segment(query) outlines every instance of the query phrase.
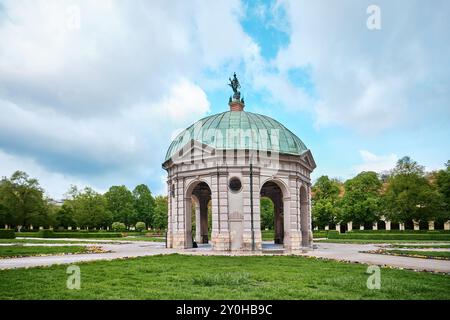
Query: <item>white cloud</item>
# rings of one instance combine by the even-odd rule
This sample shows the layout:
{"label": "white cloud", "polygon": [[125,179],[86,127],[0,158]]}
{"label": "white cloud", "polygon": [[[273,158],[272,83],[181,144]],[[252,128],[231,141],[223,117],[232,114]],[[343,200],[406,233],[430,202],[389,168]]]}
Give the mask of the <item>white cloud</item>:
{"label": "white cloud", "polygon": [[364,171],[373,171],[378,173],[389,170],[394,168],[399,158],[396,154],[382,155],[377,155],[370,152],[366,150],[360,150],[359,152],[363,162],[355,167],[355,174]]}
{"label": "white cloud", "polygon": [[431,8],[418,1],[410,1],[406,7],[403,1],[380,1],[376,4],[381,8],[382,28],[378,31],[369,31],[366,26],[366,9],[370,2],[348,0],[336,2],[318,1],[280,0],[281,4],[287,9],[291,32],[289,46],[281,49],[274,63],[281,72],[298,67],[311,66],[313,82],[319,98],[314,108],[317,126],[323,126],[336,124],[352,128],[365,133],[377,133],[396,126],[420,124],[423,118],[433,112],[450,117],[445,101],[450,99],[449,90],[442,90],[442,83],[449,83],[449,74],[443,71],[442,65],[447,65],[447,58],[450,53],[450,44],[447,40],[447,31],[450,27],[449,21],[443,13],[448,11],[448,1],[436,1]]}
{"label": "white cloud", "polygon": [[[146,183],[160,189],[161,165],[174,128],[185,127],[210,111],[210,104],[200,83],[205,80],[204,69],[217,70],[229,63],[237,63],[250,40],[242,30],[239,21],[240,1],[189,2],[182,1],[164,2],[140,2],[131,4],[119,1],[67,1],[3,1],[0,7],[0,147],[7,154],[26,163],[30,162],[42,169],[33,171],[44,176],[64,174],[62,181],[79,179],[102,188],[112,184]],[[80,10],[80,28],[68,28],[73,7]],[[58,187],[46,186],[54,192],[63,184],[55,180],[46,180]],[[9,174],[4,168],[0,165],[0,174]]]}
{"label": "white cloud", "polygon": [[[83,181],[76,177],[50,171],[40,165],[31,159],[28,159],[12,155],[0,150],[0,155],[1,175],[8,177],[18,170],[26,172],[30,177],[34,178],[38,177],[39,182],[42,187],[44,187],[47,196],[53,197],[55,199],[62,199],[65,192],[69,189],[70,185],[75,185],[80,188],[82,188],[87,185],[86,181]],[[97,191],[103,192],[104,190],[97,188]]]}

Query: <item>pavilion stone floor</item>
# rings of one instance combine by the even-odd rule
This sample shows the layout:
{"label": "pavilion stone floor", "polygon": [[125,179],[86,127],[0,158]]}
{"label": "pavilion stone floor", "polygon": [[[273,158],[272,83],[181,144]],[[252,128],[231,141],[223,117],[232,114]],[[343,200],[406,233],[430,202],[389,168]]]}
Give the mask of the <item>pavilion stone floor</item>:
{"label": "pavilion stone floor", "polygon": [[[387,247],[382,244],[352,244],[330,243],[316,243],[313,250],[303,251],[292,253],[285,253],[281,245],[277,245],[267,241],[263,242],[263,250],[259,252],[223,252],[211,251],[211,244],[201,244],[196,248],[182,250],[165,248],[165,243],[159,242],[133,241],[98,241],[90,240],[77,245],[96,245],[109,252],[105,253],[62,255],[42,256],[0,259],[0,269],[24,268],[60,264],[71,264],[89,261],[106,260],[177,253],[191,255],[227,255],[232,256],[255,255],[261,256],[266,255],[293,255],[306,256],[373,265],[385,266],[422,271],[445,273],[450,274],[450,260],[444,260],[426,259],[378,254],[366,253],[365,252]],[[42,246],[47,244],[24,244],[29,246],[34,245]],[[55,246],[61,244],[52,244],[50,240],[48,245]],[[449,249],[441,249],[438,251],[450,251]],[[57,239],[61,240],[74,240],[72,239]]]}

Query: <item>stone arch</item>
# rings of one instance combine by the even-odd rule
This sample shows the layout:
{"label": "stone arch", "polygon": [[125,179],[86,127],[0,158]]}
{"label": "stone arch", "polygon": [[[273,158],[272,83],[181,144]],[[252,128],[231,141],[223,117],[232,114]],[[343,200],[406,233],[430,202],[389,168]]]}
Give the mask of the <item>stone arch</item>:
{"label": "stone arch", "polygon": [[261,181],[261,188],[263,187],[265,183],[270,182],[276,183],[283,193],[283,195],[285,198],[290,197],[290,194],[288,186],[286,182],[285,183],[282,179],[276,178],[267,178]]}
{"label": "stone arch", "polygon": [[[289,200],[289,193],[288,189],[285,184],[281,180],[277,179],[269,179],[264,180],[261,184],[259,192],[261,197],[268,197],[273,202],[274,208],[274,240],[275,244],[282,244],[286,247],[289,246],[289,241],[285,237],[285,235],[289,229],[289,215],[290,211]],[[260,213],[259,213],[261,218],[261,211]]]}
{"label": "stone arch", "polygon": [[208,243],[208,204],[212,197],[212,190],[209,184],[204,179],[196,179],[187,185],[184,197],[184,231],[184,238],[185,248],[190,248],[193,246],[192,221],[192,204],[194,203],[196,207],[196,214],[198,207],[199,220],[199,224],[196,223],[196,228],[198,228],[199,232],[197,241],[201,243]]}
{"label": "stone arch", "polygon": [[302,246],[307,247],[311,245],[312,240],[312,236],[310,230],[311,221],[311,217],[309,209],[309,203],[308,190],[306,186],[302,184],[299,191],[300,195],[300,224],[302,240]]}

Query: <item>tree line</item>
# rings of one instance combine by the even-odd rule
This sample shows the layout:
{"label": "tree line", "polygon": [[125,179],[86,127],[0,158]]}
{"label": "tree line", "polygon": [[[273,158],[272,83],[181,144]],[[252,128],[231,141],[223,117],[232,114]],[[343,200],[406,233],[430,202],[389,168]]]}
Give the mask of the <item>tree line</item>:
{"label": "tree line", "polygon": [[362,172],[352,178],[342,182],[337,179],[331,179],[327,176],[321,176],[314,184],[312,190],[312,213],[314,225],[322,228],[327,225],[333,225],[352,221],[356,225],[367,225],[379,221],[382,217],[395,223],[407,223],[413,221],[427,222],[434,221],[441,223],[450,220],[450,159],[445,165],[444,169],[427,173],[423,167],[409,157],[404,157],[399,160],[394,168],[388,172],[380,174],[370,171]]}
{"label": "tree line", "polygon": [[39,184],[38,180],[21,171],[16,171],[10,178],[3,177],[0,182],[0,226],[6,225],[12,228],[23,229],[28,229],[32,226],[36,227],[40,226],[66,229],[70,227],[74,228],[78,227],[84,229],[109,229],[114,222],[121,222],[128,228],[133,227],[139,222],[143,222],[147,228],[162,230],[166,228],[167,222],[167,196],[153,196],[149,188],[144,184],[137,185],[131,192],[125,185],[110,187],[108,191],[102,194],[89,187],[80,190],[75,186],[70,186],[62,205],[45,196],[45,191]]}

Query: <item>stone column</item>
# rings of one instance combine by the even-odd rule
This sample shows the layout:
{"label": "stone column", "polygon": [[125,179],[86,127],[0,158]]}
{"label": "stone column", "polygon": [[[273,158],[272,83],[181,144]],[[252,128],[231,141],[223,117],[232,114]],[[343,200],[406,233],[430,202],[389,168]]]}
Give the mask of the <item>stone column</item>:
{"label": "stone column", "polygon": [[335,229],[336,231],[340,232],[340,225],[341,224],[337,223]]}
{"label": "stone column", "polygon": [[450,230],[450,220],[449,220],[445,222],[444,225],[444,230]]}
{"label": "stone column", "polygon": [[364,224],[361,224],[359,228],[359,230],[364,230]]}
{"label": "stone column", "polygon": [[272,198],[272,200],[274,204],[274,230],[275,234],[274,243],[277,244],[283,244],[284,230],[284,218],[282,214],[282,208],[281,210],[282,205],[281,200],[282,202],[281,195],[278,194]]}
{"label": "stone column", "polygon": [[399,224],[399,230],[405,230],[405,224],[401,222]]}
{"label": "stone column", "polygon": [[195,206],[195,213],[196,229],[195,240],[197,243],[201,243],[201,224],[200,211],[200,207],[199,203],[196,203]]}
{"label": "stone column", "polygon": [[168,203],[167,201],[168,209],[168,214],[167,221],[168,219],[167,227],[166,244],[167,248],[173,248],[173,239],[174,221],[173,217],[174,213],[175,185],[171,178],[170,173],[167,182],[167,195]]}
{"label": "stone column", "polygon": [[[230,250],[231,244],[228,216],[232,212],[228,212],[229,205],[228,200],[228,173],[226,168],[219,167],[217,171],[212,173],[211,180],[211,189],[212,193],[211,197],[212,205],[212,226],[211,241],[213,250],[222,251],[226,251]],[[245,181],[242,181],[243,188],[242,192],[246,192],[245,189],[248,185]],[[260,199],[254,199],[254,203]],[[257,214],[256,209],[254,214]]]}
{"label": "stone column", "polygon": [[352,231],[352,225],[353,227],[352,222],[353,221],[351,221],[347,223],[347,229],[348,231]]}
{"label": "stone column", "polygon": [[429,221],[428,224],[428,229],[430,230],[434,230],[435,224],[435,222],[433,221]]}
{"label": "stone column", "polygon": [[377,222],[373,222],[372,229],[374,230],[378,230],[378,227]]}
{"label": "stone column", "polygon": [[329,225],[325,225],[325,230],[328,231],[329,229]]}
{"label": "stone column", "polygon": [[202,198],[200,201],[200,223],[199,227],[201,234],[201,239],[200,243],[208,243],[208,207],[209,197],[205,196],[202,196]]}
{"label": "stone column", "polygon": [[318,231],[319,230],[318,226],[315,226],[314,229],[314,231]]}
{"label": "stone column", "polygon": [[420,230],[420,228],[419,221],[413,220],[414,228],[415,231]]}
{"label": "stone column", "polygon": [[385,222],[386,230],[390,231],[391,229],[391,221],[389,220],[385,220]]}
{"label": "stone column", "polygon": [[30,230],[33,230],[33,225],[30,225]]}

